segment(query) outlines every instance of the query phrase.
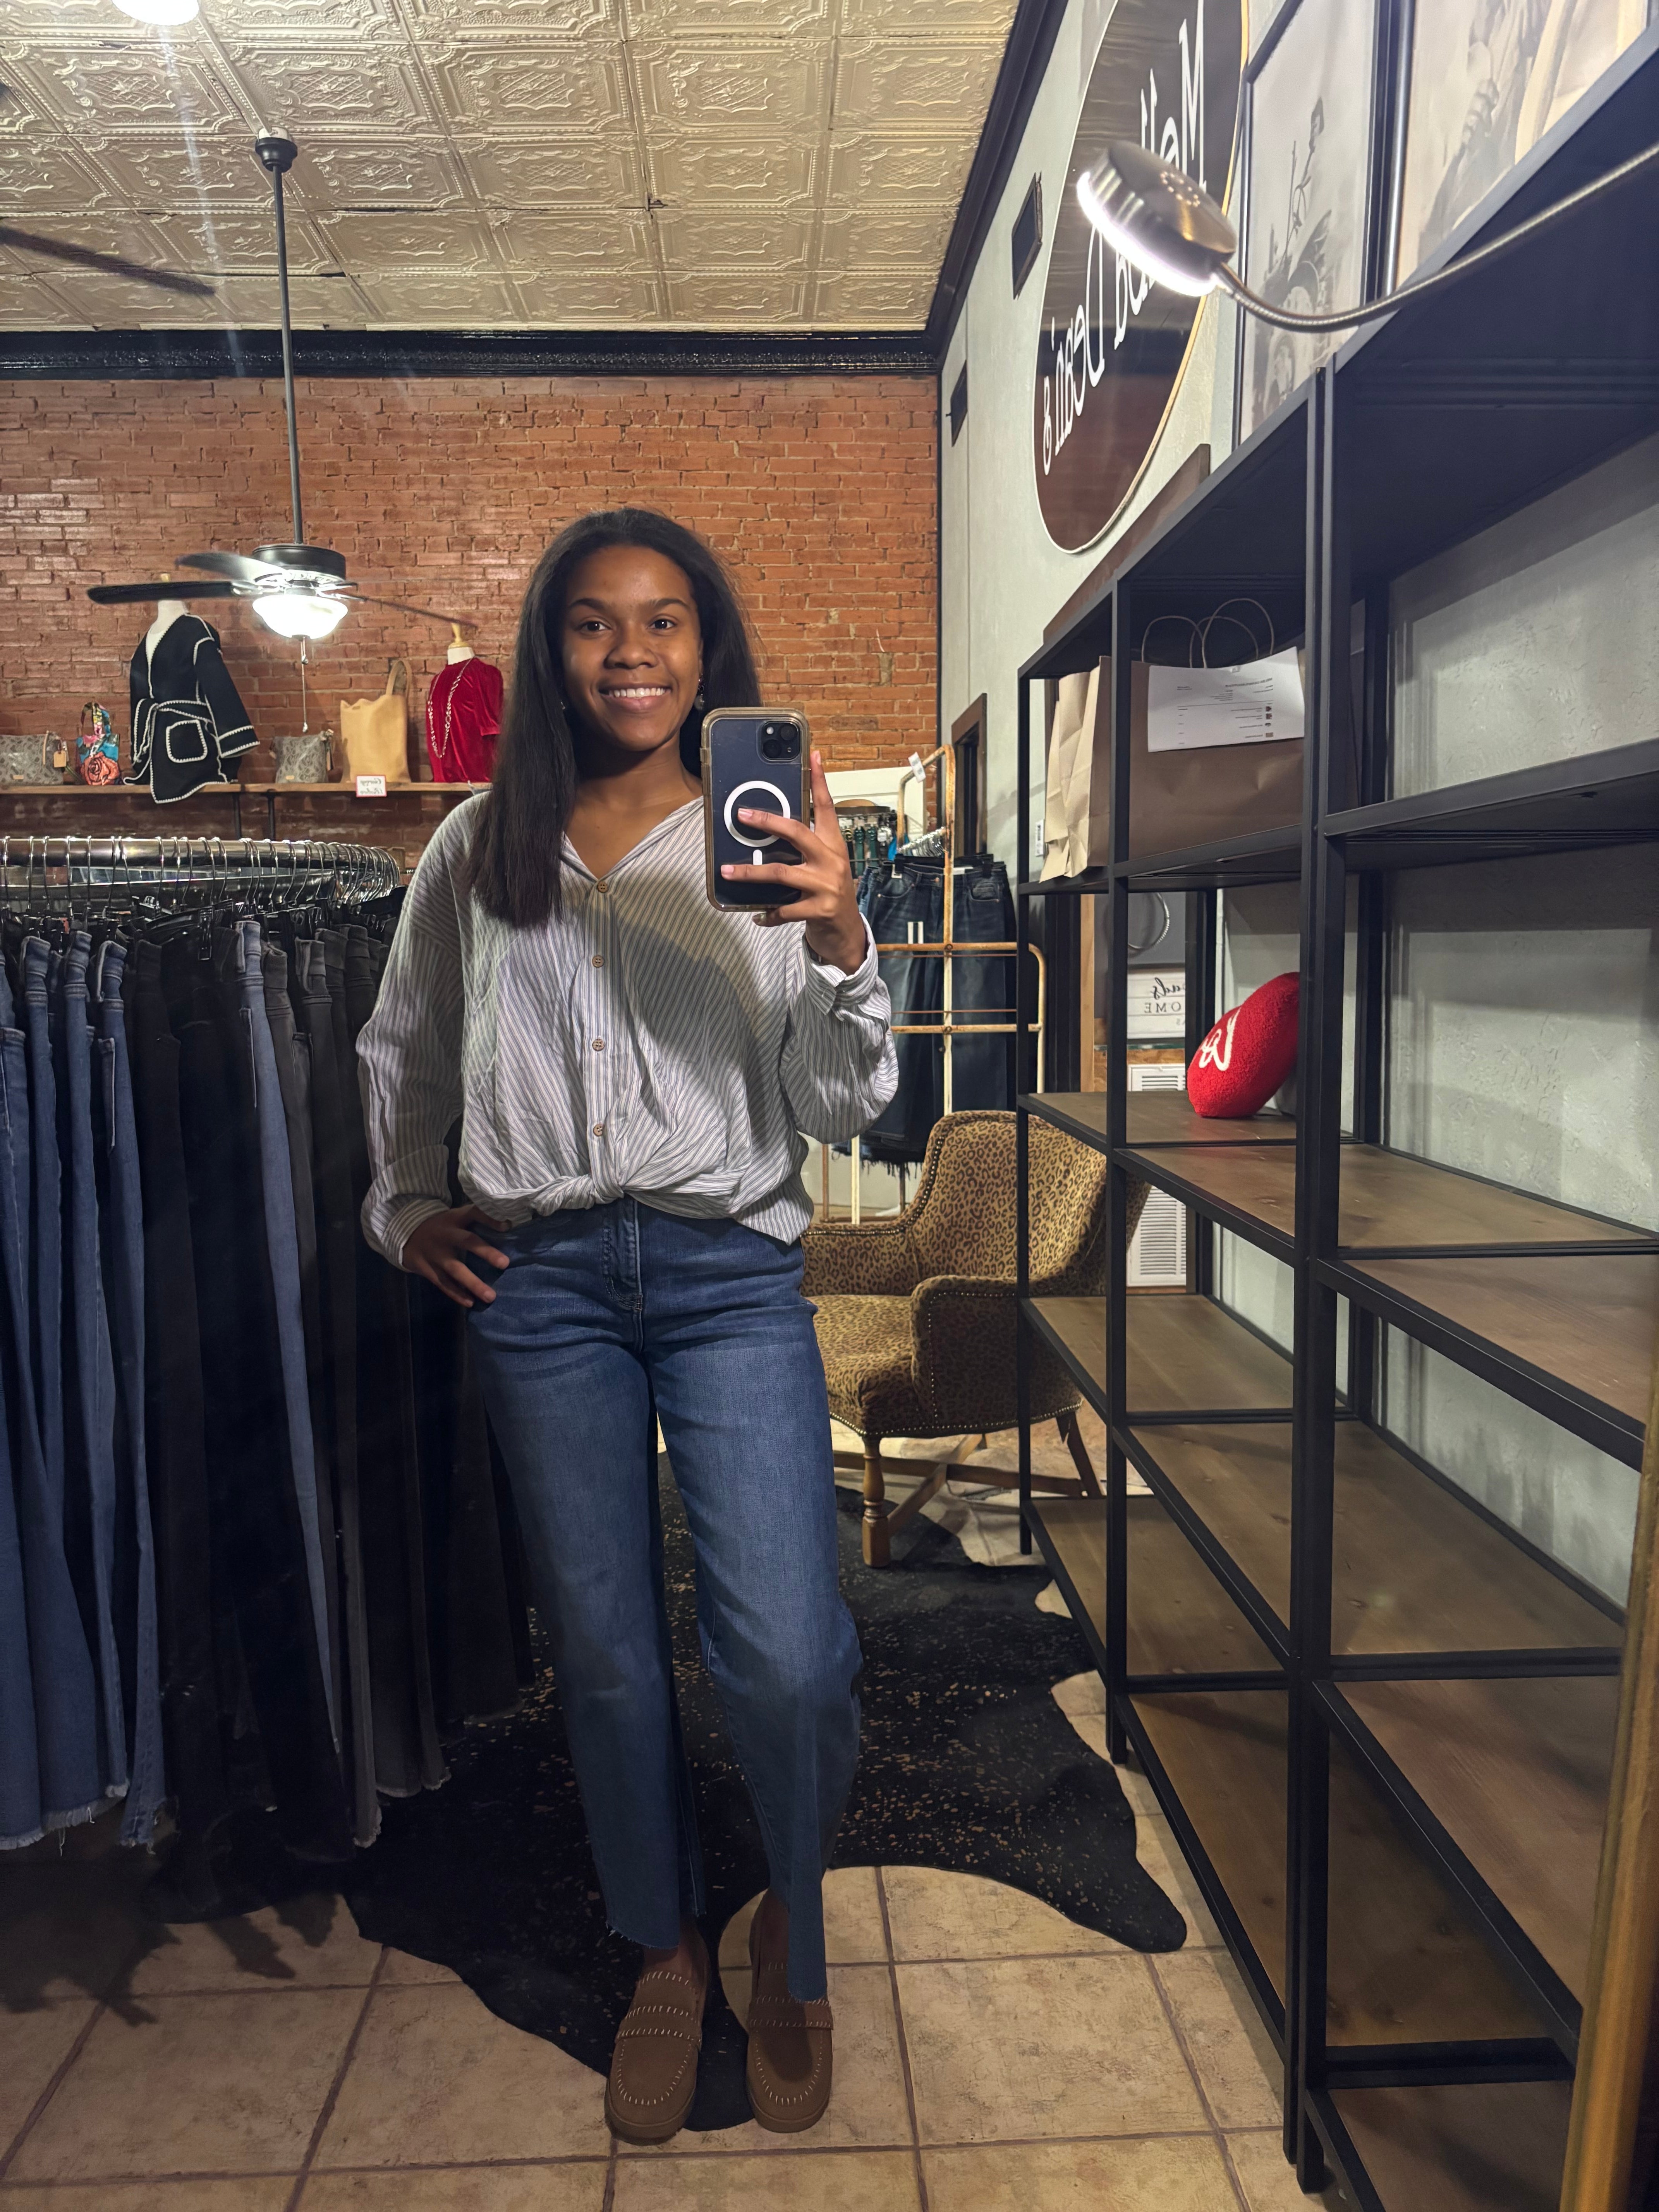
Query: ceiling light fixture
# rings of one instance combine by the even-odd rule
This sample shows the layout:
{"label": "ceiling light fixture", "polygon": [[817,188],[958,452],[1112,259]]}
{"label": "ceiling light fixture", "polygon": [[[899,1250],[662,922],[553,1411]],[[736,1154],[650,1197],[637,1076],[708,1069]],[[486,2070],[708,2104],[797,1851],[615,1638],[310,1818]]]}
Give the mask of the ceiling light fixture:
{"label": "ceiling light fixture", "polygon": [[1132,141],[1111,143],[1103,160],[1077,179],[1077,199],[1089,222],[1126,260],[1174,292],[1197,298],[1223,289],[1260,319],[1285,330],[1335,332],[1388,315],[1413,300],[1444,289],[1525,242],[1568,213],[1659,161],[1659,145],[1647,149],[1499,238],[1434,274],[1407,283],[1380,299],[1337,312],[1304,313],[1277,307],[1250,291],[1229,264],[1237,251],[1237,233],[1217,202],[1180,168]]}
{"label": "ceiling light fixture", "polygon": [[167,27],[179,26],[195,18],[199,11],[198,0],[113,0],[119,11],[131,18],[147,25]]}
{"label": "ceiling light fixture", "polygon": [[305,589],[289,589],[263,592],[252,599],[252,611],[272,630],[283,637],[318,640],[330,636],[348,612],[348,602],[343,599]]}

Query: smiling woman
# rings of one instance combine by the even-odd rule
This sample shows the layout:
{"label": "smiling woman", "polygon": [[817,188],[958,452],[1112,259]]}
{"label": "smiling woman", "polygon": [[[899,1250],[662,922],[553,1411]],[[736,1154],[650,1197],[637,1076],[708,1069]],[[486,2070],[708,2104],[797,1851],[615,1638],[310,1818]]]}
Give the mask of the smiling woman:
{"label": "smiling woman", "polygon": [[[757,2118],[780,2131],[811,2127],[828,2105],[831,2069],[821,1885],[857,1759],[859,1646],[838,1589],[833,1465],[824,1376],[802,1282],[804,1137],[842,1141],[867,1127],[896,1088],[889,1007],[817,757],[812,779],[822,830],[758,816],[799,847],[800,899],[784,914],[723,911],[705,898],[698,740],[706,705],[755,705],[757,689],[744,621],[723,567],[702,541],[659,514],[627,509],[575,522],[548,549],[526,594],[493,788],[453,815],[425,852],[408,895],[379,1006],[360,1040],[374,1176],[363,1220],[377,1248],[469,1310],[480,1377],[525,1532],[610,1924],[644,1952],[636,2000],[618,2035],[605,2105],[612,2129],[633,2142],[665,2141],[691,2108],[709,1960],[696,1923],[705,1902],[665,1633],[653,1429],[659,1421],[696,1549],[705,1652],[769,1847],[771,1886],[753,1923],[748,2081]],[[448,1133],[459,1119],[459,1206],[449,1187]]]}

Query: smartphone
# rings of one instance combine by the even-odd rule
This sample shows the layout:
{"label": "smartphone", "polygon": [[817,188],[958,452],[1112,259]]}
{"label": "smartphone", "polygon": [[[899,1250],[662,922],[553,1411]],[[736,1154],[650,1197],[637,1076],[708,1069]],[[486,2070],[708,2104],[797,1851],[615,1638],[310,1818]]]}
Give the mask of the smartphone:
{"label": "smartphone", "polygon": [[786,906],[795,902],[799,894],[774,883],[730,882],[720,873],[722,865],[799,864],[802,856],[795,846],[777,833],[758,833],[738,818],[738,810],[750,807],[805,823],[811,821],[809,730],[805,717],[797,709],[717,708],[705,713],[702,734],[702,769],[705,805],[707,897],[717,908],[740,909]]}

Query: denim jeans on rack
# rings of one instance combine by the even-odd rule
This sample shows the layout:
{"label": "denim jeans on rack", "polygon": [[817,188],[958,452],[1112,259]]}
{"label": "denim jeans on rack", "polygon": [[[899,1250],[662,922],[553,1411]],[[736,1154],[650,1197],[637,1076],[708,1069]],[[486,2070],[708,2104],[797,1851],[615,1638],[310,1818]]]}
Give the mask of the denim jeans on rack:
{"label": "denim jeans on rack", "polygon": [[49,1001],[50,955],[45,940],[31,938],[22,946],[22,987],[27,1068],[27,1128],[22,1149],[14,1151],[15,1206],[19,1242],[6,1246],[14,1377],[18,1402],[11,1431],[19,1490],[20,1533],[23,1553],[44,1824],[50,1829],[89,1819],[102,1805],[96,1676],[66,1552],[62,1340],[63,1287],[61,1179]]}
{"label": "denim jeans on rack", "polygon": [[108,1796],[125,1795],[128,1782],[125,1706],[115,1620],[117,1486],[114,1453],[115,1377],[104,1287],[92,1115],[93,1051],[87,984],[91,942],[88,932],[73,933],[58,969],[53,1044],[60,1154],[68,1169],[64,1276],[67,1328],[64,1338],[66,1514],[70,1564],[98,1674],[104,1784]]}
{"label": "denim jeans on rack", "polygon": [[330,1674],[337,1717],[342,1709],[341,1601],[337,1512],[321,1322],[309,1048],[300,1036],[290,989],[289,957],[266,929],[263,950],[263,990],[285,1122],[295,1231],[303,1344],[309,1391],[311,1431],[324,1574]]}
{"label": "denim jeans on rack", "polygon": [[127,1698],[132,1772],[121,1827],[124,1842],[147,1845],[152,1839],[157,1814],[166,1796],[160,1695],[155,1572],[145,1439],[143,1235],[139,1161],[123,1000],[125,947],[108,939],[97,949],[91,975],[97,1018],[94,1118],[109,1316],[118,1413],[115,1437],[118,1504],[116,1559],[116,1626]]}
{"label": "denim jeans on rack", "polygon": [[[942,1053],[939,1037],[925,1033],[894,1036],[899,1084],[893,1098],[862,1135],[863,1156],[892,1164],[915,1164],[923,1158],[928,1133],[942,1112]],[[878,945],[939,941],[943,929],[942,863],[936,860],[902,858],[867,869],[859,884],[859,902]],[[941,1019],[943,963],[939,955],[880,954],[878,972],[890,994],[894,1023],[935,1024]]]}
{"label": "denim jeans on rack", "polygon": [[287,1424],[290,1474],[299,1512],[313,1625],[331,1726],[338,1746],[338,1720],[330,1650],[329,1615],[301,1303],[300,1258],[288,1128],[265,1000],[260,924],[250,916],[238,921],[231,951],[240,995],[241,1017],[250,1061],[262,1193]]}
{"label": "denim jeans on rack", "polygon": [[161,1707],[167,1778],[179,1832],[191,1838],[206,1837],[231,1809],[221,1729],[217,1644],[228,1641],[228,1609],[214,1567],[214,1536],[206,1460],[202,1349],[179,1088],[180,1047],[173,1028],[168,991],[186,1015],[192,951],[177,935],[166,942],[143,939],[134,946],[125,981],[143,1227],[145,1441],[155,1537]]}
{"label": "denim jeans on rack", "polygon": [[[27,1442],[21,1431],[34,1419],[27,1374],[26,1243],[29,1182],[29,1121],[25,1040],[14,1024],[9,983],[0,969],[0,1264],[4,1267],[0,1294],[6,1308],[0,1338],[0,1851],[35,1841],[44,1828],[35,1704],[19,1509],[24,1489],[14,1468]],[[13,1316],[22,1316],[21,1362]]]}
{"label": "denim jeans on rack", "polygon": [[[357,1280],[361,1243],[353,1187],[350,1129],[341,1082],[325,946],[313,939],[295,945],[295,1018],[309,1047],[321,1322],[325,1349],[326,1401],[340,1547],[342,1590],[343,1735],[356,1840],[367,1846],[380,1832],[380,1808],[375,1780],[371,1676],[360,1504],[357,1427]],[[355,1085],[355,1061],[348,1072]]]}
{"label": "denim jeans on rack", "polygon": [[788,1987],[799,1999],[822,1998],[826,1986],[821,1885],[854,1775],[858,1747],[857,1639],[838,1588],[836,1501],[824,1374],[801,1283],[802,1254],[732,1220],[682,1219],[625,1200],[534,1219],[497,1237],[511,1263],[470,1321],[485,1401],[512,1478],[608,1917],[616,1932],[645,1946],[673,1946],[683,1913],[702,1910],[702,1867],[676,1709],[662,1570],[653,1406],[693,1536],[702,1655],[719,1692],[766,1848],[771,1881],[790,1908]]}
{"label": "denim jeans on rack", "polygon": [[[1012,1108],[1015,1057],[1012,1031],[978,1038],[957,1034],[952,1049],[952,1110],[1006,1109]],[[957,943],[1012,941],[1016,932],[1013,908],[1004,864],[981,854],[958,870],[955,889],[953,934]],[[1014,1020],[1016,955],[957,957],[952,963],[953,1023],[972,1024],[975,1012],[982,1009],[987,1024],[1011,1024]]]}
{"label": "denim jeans on rack", "polygon": [[[360,1510],[368,1577],[369,1636],[375,1705],[375,1753],[379,1787],[389,1795],[405,1796],[442,1781],[447,1772],[437,1730],[431,1670],[407,1277],[358,1240],[358,1430]],[[360,923],[327,935],[338,940],[339,964],[328,967],[331,991],[338,979],[348,1045],[343,1081],[355,1119],[354,1149],[363,1177],[356,1190],[359,1209],[367,1190],[368,1163],[355,1046],[374,1007],[379,989],[374,943]]]}
{"label": "denim jeans on rack", "polygon": [[189,1188],[204,1384],[205,1437],[216,1584],[227,1593],[234,1632],[234,1656],[244,1674],[280,1832],[302,1857],[337,1859],[351,1849],[343,1777],[333,1745],[299,1502],[294,1483],[272,1267],[269,1258],[252,1059],[243,1007],[240,934],[222,932],[213,963],[193,963],[188,1016],[179,1024],[181,1122]]}

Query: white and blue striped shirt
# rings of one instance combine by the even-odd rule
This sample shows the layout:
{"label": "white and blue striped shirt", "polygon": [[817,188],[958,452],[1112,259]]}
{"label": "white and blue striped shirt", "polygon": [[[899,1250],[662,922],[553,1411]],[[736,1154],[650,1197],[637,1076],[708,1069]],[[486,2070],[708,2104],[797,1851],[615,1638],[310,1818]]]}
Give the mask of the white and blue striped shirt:
{"label": "white and blue striped shirt", "polygon": [[808,1150],[801,1136],[843,1142],[870,1124],[897,1088],[889,1000],[866,932],[866,959],[851,975],[809,959],[800,927],[757,928],[749,914],[717,911],[705,897],[702,802],[678,808],[599,881],[566,842],[563,918],[519,930],[489,915],[457,879],[481,800],[466,801],[447,818],[423,854],[409,889],[378,1002],[358,1046],[374,1181],[362,1214],[370,1243],[396,1261],[414,1227],[450,1204],[446,1135],[461,1116],[460,1183],[473,1202],[505,1224],[632,1196],[672,1215],[735,1218],[781,1242],[798,1238],[811,1216],[799,1171]]}

